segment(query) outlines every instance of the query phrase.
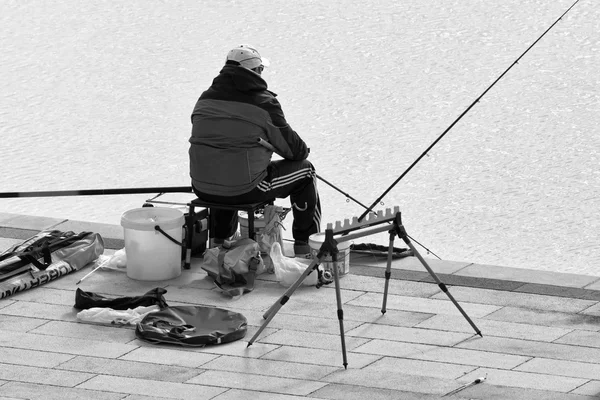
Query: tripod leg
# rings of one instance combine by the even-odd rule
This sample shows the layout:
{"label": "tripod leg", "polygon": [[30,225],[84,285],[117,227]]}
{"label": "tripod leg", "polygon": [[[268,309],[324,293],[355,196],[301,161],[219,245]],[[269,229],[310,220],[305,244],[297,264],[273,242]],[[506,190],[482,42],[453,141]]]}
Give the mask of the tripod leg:
{"label": "tripod leg", "polygon": [[337,252],[332,253],[333,269],[333,273],[335,285],[336,298],[337,306],[337,311],[340,329],[340,334],[342,350],[343,362],[344,368],[347,369],[348,361],[347,363],[347,358],[345,340],[345,335],[343,319],[343,313],[339,280],[339,273],[337,265]]}
{"label": "tripod leg", "polygon": [[395,231],[390,231],[389,247],[388,251],[387,264],[385,274],[385,279],[384,294],[382,307],[381,311],[384,315],[386,311],[387,298],[388,292],[389,282],[391,275],[391,268],[393,251],[393,247],[395,235]]}
{"label": "tripod leg", "polygon": [[256,339],[262,332],[270,322],[282,306],[286,304],[286,303],[294,292],[302,283],[306,278],[321,262],[321,258],[319,258],[315,260],[314,259],[301,275],[286,291],[279,299],[277,302],[273,304],[270,308],[263,316],[265,320],[261,326],[250,340],[248,343],[247,347],[253,344]]}
{"label": "tripod leg", "polygon": [[[316,270],[318,266],[321,262],[321,259],[317,258],[317,259],[313,261],[295,283],[279,298],[277,302],[272,305],[263,315],[263,319],[268,319],[269,315],[278,309],[278,304],[282,302],[282,305],[285,304],[291,295],[310,273],[312,270]],[[297,282],[298,284],[295,288],[294,286]]]}
{"label": "tripod leg", "polygon": [[407,236],[403,236],[403,239],[417,257],[433,278],[436,282],[440,288],[449,298],[467,321],[479,336],[483,337],[481,332],[454,298],[448,290],[446,286],[438,277],[433,270],[432,270],[424,259],[410,241]]}

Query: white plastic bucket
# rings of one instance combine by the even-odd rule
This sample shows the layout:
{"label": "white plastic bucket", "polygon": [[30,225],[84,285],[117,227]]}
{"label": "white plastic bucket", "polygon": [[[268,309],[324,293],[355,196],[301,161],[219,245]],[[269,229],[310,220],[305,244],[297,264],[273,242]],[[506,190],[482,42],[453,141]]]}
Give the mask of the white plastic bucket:
{"label": "white plastic bucket", "polygon": [[[343,276],[349,273],[350,261],[350,242],[342,242],[337,244],[338,252],[337,261],[336,261],[339,277]],[[323,243],[325,238],[325,233],[317,233],[309,236],[309,245],[313,258],[315,258]],[[327,255],[322,261],[323,269],[333,272],[334,264],[331,255]]]}
{"label": "white plastic bucket", "polygon": [[121,218],[121,224],[124,229],[125,248],[127,260],[127,276],[132,279],[150,281],[170,280],[177,277],[181,274],[182,262],[182,248],[156,229],[156,225],[174,239],[181,243],[183,234],[184,214],[179,210],[171,208],[157,207],[144,207],[126,211]]}

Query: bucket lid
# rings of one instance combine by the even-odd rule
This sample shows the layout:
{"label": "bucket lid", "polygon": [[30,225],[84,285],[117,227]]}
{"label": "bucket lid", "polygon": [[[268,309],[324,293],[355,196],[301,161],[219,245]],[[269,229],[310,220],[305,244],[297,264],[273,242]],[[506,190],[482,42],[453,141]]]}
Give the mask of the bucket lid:
{"label": "bucket lid", "polygon": [[157,224],[164,230],[168,230],[182,227],[184,223],[184,214],[179,210],[173,208],[159,207],[143,207],[130,210],[122,214],[121,221],[121,226],[128,229],[147,231],[154,231]]}
{"label": "bucket lid", "polygon": [[[321,246],[325,239],[325,233],[316,233],[309,236],[309,245],[312,249],[317,250],[319,250]],[[351,242],[348,241],[344,242],[338,243],[338,249],[341,250],[345,250],[349,248],[350,247],[350,243]]]}

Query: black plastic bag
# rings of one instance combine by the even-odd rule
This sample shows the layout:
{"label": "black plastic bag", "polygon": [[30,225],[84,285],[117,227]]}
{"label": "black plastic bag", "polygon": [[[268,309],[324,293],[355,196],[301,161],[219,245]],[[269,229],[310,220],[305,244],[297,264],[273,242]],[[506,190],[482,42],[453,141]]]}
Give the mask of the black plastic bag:
{"label": "black plastic bag", "polygon": [[186,346],[199,347],[226,343],[241,339],[247,334],[247,320],[242,314],[215,307],[195,306],[173,306],[146,315],[136,326],[136,336],[143,340],[154,343],[168,343]]}
{"label": "black plastic bag", "polygon": [[117,310],[122,310],[133,309],[140,306],[146,306],[158,305],[161,309],[168,306],[163,296],[167,291],[166,289],[157,287],[140,296],[112,297],[108,297],[92,292],[83,291],[79,287],[76,291],[74,307],[81,310],[97,307],[110,308]]}

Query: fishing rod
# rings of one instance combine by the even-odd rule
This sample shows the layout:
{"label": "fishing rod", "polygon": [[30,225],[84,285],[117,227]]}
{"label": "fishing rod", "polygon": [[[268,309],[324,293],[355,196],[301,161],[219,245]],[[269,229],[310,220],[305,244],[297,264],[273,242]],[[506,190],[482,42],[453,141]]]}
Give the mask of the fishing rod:
{"label": "fishing rod", "polygon": [[71,196],[109,195],[135,194],[150,193],[191,193],[192,189],[191,186],[184,186],[180,187],[160,187],[138,188],[119,188],[97,189],[72,190],[52,191],[40,191],[18,192],[6,192],[0,193],[0,198],[40,197]]}
{"label": "fishing rod", "polygon": [[[352,200],[359,205],[366,209],[368,207],[347,193],[343,191],[317,174],[316,176],[317,178],[325,183],[345,196],[346,196],[347,200]],[[374,211],[370,211],[375,214],[377,213]]]}
{"label": "fishing rod", "polygon": [[[317,174],[316,175],[317,178],[325,183],[342,194],[348,199],[352,200],[359,205],[360,205],[366,209],[367,209],[367,206],[363,204],[359,201],[337,187],[323,178]],[[264,147],[273,152],[277,152],[274,146],[267,141],[259,137],[258,136],[257,141],[257,142]]]}
{"label": "fishing rod", "polygon": [[418,158],[385,190],[381,196],[377,198],[358,219],[358,221],[362,221],[367,214],[385,197],[412,168],[439,142],[471,109],[498,81],[502,79],[507,72],[516,64],[517,64],[522,57],[533,47],[558,23],[580,0],[576,0],[569,8],[526,49],[502,74],[470,105],[466,109]]}
{"label": "fishing rod", "polygon": [[[319,179],[334,189],[346,196],[347,198],[352,200],[359,205],[368,210],[367,206],[363,204],[359,201],[354,198],[331,183],[324,179],[320,176],[316,175],[318,179]],[[408,237],[428,252],[436,257],[441,260],[441,258],[436,254],[428,248],[421,243],[417,241],[409,235],[407,235]],[[376,212],[371,210],[370,212],[376,214]]]}
{"label": "fishing rod", "polygon": [[[362,203],[337,187],[320,176],[316,174],[316,177],[334,189],[346,196],[346,198],[352,200],[359,205],[366,209],[365,216],[369,212],[376,214],[373,210],[369,210],[367,206]],[[276,150],[270,143],[259,137],[257,138],[257,142],[264,147],[271,151],[276,152]],[[411,239],[416,243],[423,248],[429,253],[433,255],[439,259],[441,259],[440,257],[422,244],[417,241],[413,238],[407,235]]]}

